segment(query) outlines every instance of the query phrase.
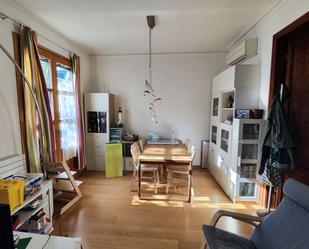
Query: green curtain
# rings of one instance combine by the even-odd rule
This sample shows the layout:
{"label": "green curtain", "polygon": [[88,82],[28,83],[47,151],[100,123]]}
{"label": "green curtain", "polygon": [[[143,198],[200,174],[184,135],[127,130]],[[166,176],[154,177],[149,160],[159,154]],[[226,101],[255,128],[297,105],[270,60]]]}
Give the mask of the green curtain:
{"label": "green curtain", "polygon": [[72,53],[71,57],[72,65],[73,79],[75,96],[76,118],[77,135],[78,149],[77,153],[78,155],[78,168],[82,171],[85,167],[84,138],[84,132],[82,118],[82,110],[80,83],[80,60],[78,56]]}
{"label": "green curtain", "polygon": [[37,105],[30,91],[25,82],[23,82],[25,123],[26,129],[26,150],[29,169],[31,173],[44,172],[44,163],[54,161],[55,155],[54,128],[51,116],[51,109],[49,103],[47,88],[40,62],[38,47],[35,33],[28,27],[22,27],[21,31],[20,40],[21,67],[30,84],[36,98]]}

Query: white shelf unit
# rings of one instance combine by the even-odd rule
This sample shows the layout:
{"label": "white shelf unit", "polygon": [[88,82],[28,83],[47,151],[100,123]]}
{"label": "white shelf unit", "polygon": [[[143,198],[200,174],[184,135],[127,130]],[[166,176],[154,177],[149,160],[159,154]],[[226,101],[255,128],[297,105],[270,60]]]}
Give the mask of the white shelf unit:
{"label": "white shelf unit", "polygon": [[[42,182],[40,190],[31,196],[26,199],[23,204],[18,206],[14,209],[12,210],[11,215],[18,215],[19,217],[19,222],[15,230],[19,230],[23,228],[23,227],[30,218],[41,210],[43,209],[46,215],[49,220],[49,224],[51,225],[51,229],[49,230],[48,234],[52,232],[53,228],[52,223],[53,225],[53,221],[52,218],[54,210],[53,203],[53,193],[52,182],[51,180],[47,180]],[[40,202],[39,206],[36,208],[32,210],[23,210],[26,206],[34,200],[39,200]]]}
{"label": "white shelf unit", "polygon": [[[209,170],[213,176],[220,185],[224,191],[234,202],[238,200],[247,200],[258,201],[258,189],[255,195],[249,198],[239,195],[239,188],[243,189],[245,184],[239,184],[244,179],[241,179],[234,160],[236,148],[242,143],[246,144],[252,142],[260,144],[260,141],[240,138],[235,143],[235,131],[240,132],[240,126],[234,117],[236,109],[251,109],[258,108],[259,96],[260,74],[260,69],[259,65],[236,65],[231,67],[214,77],[212,89],[212,99],[210,133],[211,134],[209,150]],[[263,122],[260,120],[253,120],[257,122]],[[240,122],[252,122],[248,120]],[[234,101],[230,101],[233,97]]]}
{"label": "white shelf unit", "polygon": [[[107,93],[87,93],[84,95],[85,103],[85,116],[86,138],[86,157],[87,161],[86,165],[88,170],[105,171],[105,144],[110,142],[110,129],[113,124],[114,120],[114,95]],[[88,122],[89,116],[88,118],[90,112],[99,112],[104,114],[105,121],[104,125],[106,130],[99,132],[90,132],[90,128]]]}

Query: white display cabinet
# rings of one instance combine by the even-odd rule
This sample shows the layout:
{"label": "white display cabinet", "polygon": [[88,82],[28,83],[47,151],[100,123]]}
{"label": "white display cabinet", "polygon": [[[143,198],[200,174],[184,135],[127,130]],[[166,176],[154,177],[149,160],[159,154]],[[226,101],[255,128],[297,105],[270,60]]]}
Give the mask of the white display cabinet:
{"label": "white display cabinet", "polygon": [[232,152],[231,163],[231,173],[235,177],[230,180],[236,183],[233,188],[232,192],[235,200],[248,201],[258,201],[259,197],[259,184],[257,180],[258,172],[258,168],[260,164],[261,157],[263,133],[265,126],[265,120],[257,119],[234,119],[233,126]]}
{"label": "white display cabinet", "polygon": [[[212,94],[211,122],[210,127],[209,166],[209,170],[226,194],[230,197],[232,201],[243,200],[258,200],[258,186],[256,183],[256,176],[258,161],[260,158],[260,152],[261,136],[260,131],[263,120],[238,120],[234,118],[235,110],[240,109],[253,109],[258,108],[259,100],[260,70],[259,65],[235,65],[214,77],[213,81]],[[237,161],[241,158],[242,164],[238,166]]]}

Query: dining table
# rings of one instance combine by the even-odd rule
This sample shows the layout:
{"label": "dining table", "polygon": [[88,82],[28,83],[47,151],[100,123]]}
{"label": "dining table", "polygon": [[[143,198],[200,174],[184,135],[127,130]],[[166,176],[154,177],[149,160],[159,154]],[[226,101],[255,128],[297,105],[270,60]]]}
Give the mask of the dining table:
{"label": "dining table", "polygon": [[[139,199],[142,199],[141,192],[142,191],[141,186],[141,164],[157,164],[165,166],[170,165],[182,167],[188,167],[190,164],[192,167],[192,160],[187,148],[184,144],[180,141],[174,144],[160,144],[162,143],[155,144],[151,143],[151,144],[146,141],[145,145],[143,150],[139,156],[138,181],[138,193]],[[192,181],[190,181],[189,192],[189,196],[188,201],[191,202],[191,193]],[[190,166],[189,174],[192,176],[192,171]]]}

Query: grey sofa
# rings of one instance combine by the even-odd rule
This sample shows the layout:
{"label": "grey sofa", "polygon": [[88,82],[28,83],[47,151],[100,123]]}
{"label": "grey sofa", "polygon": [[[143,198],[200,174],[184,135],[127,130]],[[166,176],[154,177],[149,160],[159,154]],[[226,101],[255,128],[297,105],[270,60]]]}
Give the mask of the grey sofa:
{"label": "grey sofa", "polygon": [[[226,211],[218,211],[213,218],[211,225],[204,225],[202,227],[205,238],[201,248],[204,249],[208,248],[211,249],[309,249],[309,186],[303,184],[293,179],[288,179],[285,183],[283,189],[285,196],[276,210],[268,215],[263,219],[259,217],[242,214]],[[216,225],[221,216],[227,216],[250,224],[256,226],[252,236],[250,239],[245,238],[229,232],[216,228]]]}

